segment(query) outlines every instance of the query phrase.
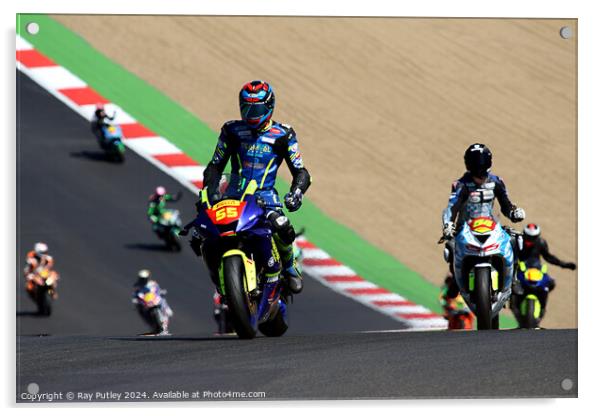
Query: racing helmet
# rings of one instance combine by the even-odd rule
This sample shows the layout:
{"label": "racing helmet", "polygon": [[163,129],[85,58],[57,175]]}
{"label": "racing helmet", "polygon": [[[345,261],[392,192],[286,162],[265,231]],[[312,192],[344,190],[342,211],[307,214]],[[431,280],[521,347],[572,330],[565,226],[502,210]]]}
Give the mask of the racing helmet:
{"label": "racing helmet", "polygon": [[48,250],[48,246],[45,243],[41,242],[36,242],[34,246],[34,252],[38,255],[43,255],[47,254]]}
{"label": "racing helmet", "polygon": [[523,228],[523,232],[525,239],[529,240],[533,240],[537,239],[540,235],[541,231],[540,227],[537,224],[531,223],[529,224],[528,224]]}
{"label": "racing helmet", "polygon": [[142,280],[146,280],[151,276],[151,272],[147,269],[142,269],[138,271],[138,278]]}
{"label": "racing helmet", "polygon": [[473,176],[480,177],[486,177],[492,166],[492,154],[488,147],[480,143],[476,143],[469,146],[465,152],[464,156],[464,160],[467,171],[471,173]]}
{"label": "racing helmet", "polygon": [[248,83],[243,86],[239,94],[239,102],[241,117],[252,129],[259,129],[268,123],[272,116],[275,105],[275,96],[271,86],[266,82],[260,80],[256,80]]}
{"label": "racing helmet", "polygon": [[162,186],[158,186],[155,190],[155,194],[158,196],[164,196],[166,193],[166,189]]}

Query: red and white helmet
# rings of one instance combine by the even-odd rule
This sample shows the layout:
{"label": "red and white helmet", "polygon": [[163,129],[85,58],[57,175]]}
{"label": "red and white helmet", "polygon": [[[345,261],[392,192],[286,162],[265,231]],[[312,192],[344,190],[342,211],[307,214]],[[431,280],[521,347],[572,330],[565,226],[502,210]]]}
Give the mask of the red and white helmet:
{"label": "red and white helmet", "polygon": [[34,252],[38,255],[43,255],[47,254],[48,250],[48,247],[45,243],[41,242],[37,242],[34,246]]}
{"label": "red and white helmet", "polygon": [[158,186],[155,191],[155,194],[159,196],[162,196],[166,194],[166,189],[162,186]]}
{"label": "red and white helmet", "polygon": [[527,236],[533,239],[534,239],[540,236],[541,232],[540,228],[537,224],[531,223],[525,226],[523,230],[523,233]]}

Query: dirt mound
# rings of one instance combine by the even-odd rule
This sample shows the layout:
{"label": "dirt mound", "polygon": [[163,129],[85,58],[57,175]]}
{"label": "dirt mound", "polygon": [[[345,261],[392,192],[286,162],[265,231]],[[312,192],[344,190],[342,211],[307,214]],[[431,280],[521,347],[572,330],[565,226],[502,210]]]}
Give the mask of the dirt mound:
{"label": "dirt mound", "polygon": [[[447,202],[451,182],[463,173],[462,153],[475,140],[488,144],[494,153],[494,172],[505,178],[512,200],[526,209],[529,220],[540,223],[554,253],[564,259],[576,260],[577,211],[576,82],[576,38],[565,40],[558,35],[561,27],[568,24],[577,32],[577,20],[410,19],[392,18],[301,18],[93,16],[61,16],[56,19],[84,37],[99,50],[185,106],[217,131],[225,119],[237,118],[237,93],[242,84],[251,79],[263,78],[273,84],[277,98],[276,119],[295,126],[305,159],[315,179],[309,197],[324,210],[438,285],[445,268],[437,241],[440,234],[440,214]],[[551,299],[545,324],[550,327],[576,327],[576,273],[551,268],[559,284]]]}

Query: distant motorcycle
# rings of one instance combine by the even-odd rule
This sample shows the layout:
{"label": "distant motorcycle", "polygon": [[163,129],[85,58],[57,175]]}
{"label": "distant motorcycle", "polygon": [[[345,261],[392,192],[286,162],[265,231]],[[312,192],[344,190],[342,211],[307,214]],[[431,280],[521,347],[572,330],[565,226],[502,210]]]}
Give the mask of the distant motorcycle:
{"label": "distant motorcycle", "polygon": [[455,303],[451,308],[446,311],[446,317],[448,321],[448,330],[469,330],[473,329],[474,316],[470,310],[470,309],[461,296],[459,296],[451,302]]}
{"label": "distant motorcycle", "polygon": [[234,332],[234,330],[228,307],[223,296],[222,296],[216,291],[213,297],[213,304],[214,308],[213,311],[215,322],[216,320],[217,328],[216,334],[220,335],[229,334]]}
{"label": "distant motorcycle", "polygon": [[106,153],[109,159],[120,163],[125,161],[125,146],[123,143],[123,133],[121,127],[116,124],[104,124],[101,128],[101,133],[104,139],[101,143],[101,147]]}
{"label": "distant motorcycle", "polygon": [[[243,189],[244,178],[239,183],[229,183],[226,192],[212,203],[209,200],[206,188],[202,190],[198,217],[191,224],[195,228],[195,233],[203,239],[202,253],[219,294],[224,297],[232,324],[239,338],[254,338],[258,330],[266,336],[280,337],[288,330],[286,285],[281,277],[267,281],[253,259],[253,238],[271,238],[271,228],[265,220],[265,210],[255,194],[258,188],[257,182],[252,180]],[[229,196],[242,194],[242,198]]]}
{"label": "distant motorcycle", "polygon": [[538,328],[545,312],[545,308],[549,291],[550,278],[547,273],[547,265],[545,264],[538,267],[528,267],[524,262],[520,262],[517,276],[519,285],[518,290],[514,292],[513,305],[513,312],[521,328],[531,329]]}
{"label": "distant motorcycle", "polygon": [[471,310],[476,316],[478,330],[499,329],[499,313],[504,305],[509,300],[512,291],[511,286],[514,273],[514,253],[512,240],[508,232],[491,217],[477,217],[463,224],[455,238],[454,259],[454,275],[462,296]]}
{"label": "distant motorcycle", "polygon": [[157,284],[149,284],[137,291],[132,301],[136,306],[140,315],[143,319],[150,327],[153,333],[158,334],[168,332],[168,328],[169,320],[173,313],[164,297],[166,290],[161,290]]}
{"label": "distant motorcycle", "polygon": [[182,250],[178,235],[182,228],[182,225],[179,211],[174,209],[166,209],[160,216],[158,220],[154,225],[155,231],[160,239],[164,241],[169,250],[178,251]]}
{"label": "distant motorcycle", "polygon": [[46,267],[38,267],[31,275],[26,284],[26,290],[32,299],[36,303],[38,310],[38,314],[45,316],[50,316],[52,312],[52,301],[57,298],[56,287],[56,282],[58,281],[59,277],[57,272]]}

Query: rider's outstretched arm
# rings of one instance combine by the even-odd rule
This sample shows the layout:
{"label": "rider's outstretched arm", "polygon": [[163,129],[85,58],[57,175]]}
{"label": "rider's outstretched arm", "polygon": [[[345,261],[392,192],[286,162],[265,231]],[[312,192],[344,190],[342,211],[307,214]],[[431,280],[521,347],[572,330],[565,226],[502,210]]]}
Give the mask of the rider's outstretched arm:
{"label": "rider's outstretched arm", "polygon": [[511,213],[516,206],[510,201],[506,187],[504,181],[498,177],[496,181],[496,185],[494,189],[496,198],[497,198],[500,204],[500,208],[503,215],[511,219]]}
{"label": "rider's outstretched arm", "polygon": [[460,207],[467,197],[468,188],[466,188],[460,181],[456,181],[452,183],[451,192],[447,206],[444,210],[442,214],[442,222],[444,226],[447,223],[454,222],[457,216]]}
{"label": "rider's outstretched arm", "polygon": [[311,177],[308,171],[305,167],[299,148],[299,146],[294,129],[292,127],[284,125],[284,127],[288,132],[286,139],[281,142],[279,150],[287,164],[293,178],[291,183],[290,192],[294,193],[297,188],[304,194],[311,184]]}
{"label": "rider's outstretched arm", "polygon": [[541,241],[541,250],[540,252],[542,256],[548,263],[564,268],[569,268],[574,269],[574,263],[568,262],[564,262],[554,255],[550,253],[547,241],[542,238]]}
{"label": "rider's outstretched arm", "polygon": [[222,128],[214,153],[203,174],[203,185],[208,188],[209,195],[216,192],[219,186],[220,179],[230,157],[232,150],[232,146],[229,139],[228,128],[228,122]]}

